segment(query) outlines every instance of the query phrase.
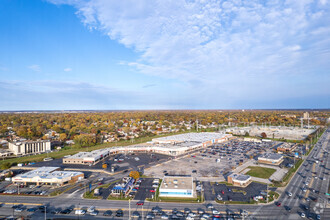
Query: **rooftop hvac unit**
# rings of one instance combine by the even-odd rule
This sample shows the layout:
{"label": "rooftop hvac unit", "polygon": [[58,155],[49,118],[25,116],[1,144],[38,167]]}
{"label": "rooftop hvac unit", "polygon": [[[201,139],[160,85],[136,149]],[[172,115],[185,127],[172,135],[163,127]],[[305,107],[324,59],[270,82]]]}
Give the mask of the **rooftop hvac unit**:
{"label": "rooftop hvac unit", "polygon": [[178,183],[178,180],[173,180],[173,183],[176,184]]}
{"label": "rooftop hvac unit", "polygon": [[174,188],[178,188],[178,185],[176,184],[175,183]]}

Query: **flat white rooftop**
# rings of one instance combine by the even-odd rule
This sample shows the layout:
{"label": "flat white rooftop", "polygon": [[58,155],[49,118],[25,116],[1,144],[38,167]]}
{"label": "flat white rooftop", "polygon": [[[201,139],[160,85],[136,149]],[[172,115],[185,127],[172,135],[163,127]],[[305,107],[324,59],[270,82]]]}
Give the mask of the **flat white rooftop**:
{"label": "flat white rooftop", "polygon": [[70,177],[82,174],[82,172],[61,171],[55,171],[60,168],[58,167],[42,167],[26,172],[26,173],[15,176],[15,178],[26,178],[30,179],[35,177],[39,177],[41,179],[54,179],[54,178],[58,179],[62,179],[68,177]]}
{"label": "flat white rooftop", "polygon": [[163,179],[163,180],[160,187],[162,189],[175,189],[188,190],[192,190],[193,188],[193,178],[191,177],[187,177],[169,176],[165,176]]}
{"label": "flat white rooftop", "polygon": [[66,158],[75,159],[83,159],[88,157],[89,158],[94,158],[98,157],[102,155],[103,156],[109,153],[109,150],[107,149],[99,149],[101,150],[96,150],[89,152],[80,152],[76,154],[72,155]]}
{"label": "flat white rooftop", "polygon": [[272,153],[267,153],[265,154],[264,154],[258,157],[258,159],[265,159],[274,160],[278,160],[284,157],[282,156],[284,155]]}
{"label": "flat white rooftop", "polygon": [[201,132],[199,133],[188,133],[170,136],[157,138],[152,139],[153,142],[165,141],[180,142],[186,142],[186,141],[203,143],[203,142],[219,139],[223,138],[229,135],[227,134],[212,132]]}

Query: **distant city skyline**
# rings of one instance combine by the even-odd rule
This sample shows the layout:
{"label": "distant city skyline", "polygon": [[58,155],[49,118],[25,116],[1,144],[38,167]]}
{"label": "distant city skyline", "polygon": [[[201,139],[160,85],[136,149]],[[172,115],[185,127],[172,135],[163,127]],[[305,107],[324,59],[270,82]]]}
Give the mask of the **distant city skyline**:
{"label": "distant city skyline", "polygon": [[330,2],[326,0],[312,1],[193,1],[189,0],[161,1],[56,0],[2,0],[0,4],[0,111],[33,110],[98,110],[191,109],[330,109]]}

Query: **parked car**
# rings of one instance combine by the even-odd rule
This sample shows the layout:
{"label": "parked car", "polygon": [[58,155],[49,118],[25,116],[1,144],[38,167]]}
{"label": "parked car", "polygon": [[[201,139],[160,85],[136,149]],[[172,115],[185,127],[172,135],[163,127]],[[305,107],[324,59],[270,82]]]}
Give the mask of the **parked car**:
{"label": "parked car", "polygon": [[95,210],[95,206],[92,206],[88,208],[87,212],[94,212]]}
{"label": "parked car", "polygon": [[96,210],[92,211],[94,212],[90,212],[90,215],[95,216],[99,215],[98,214],[98,211]]}
{"label": "parked car", "polygon": [[78,215],[85,215],[86,214],[86,210],[78,209],[79,210],[75,210],[75,214]]}
{"label": "parked car", "polygon": [[112,215],[112,211],[110,210],[108,210],[104,212],[103,216],[111,216]]}
{"label": "parked car", "polygon": [[120,209],[116,211],[116,217],[123,217],[124,214],[122,209]]}

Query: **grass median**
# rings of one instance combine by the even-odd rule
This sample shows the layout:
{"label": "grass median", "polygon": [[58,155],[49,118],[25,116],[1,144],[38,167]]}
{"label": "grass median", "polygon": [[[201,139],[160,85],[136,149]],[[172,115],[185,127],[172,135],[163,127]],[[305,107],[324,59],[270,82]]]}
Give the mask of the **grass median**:
{"label": "grass median", "polygon": [[251,166],[248,167],[250,170],[245,174],[248,175],[255,177],[267,179],[275,172],[276,172],[276,169],[263,167]]}
{"label": "grass median", "polygon": [[92,190],[92,191],[84,193],[83,198],[88,199],[100,199],[103,197],[99,196],[95,196],[94,194],[94,190]]}

